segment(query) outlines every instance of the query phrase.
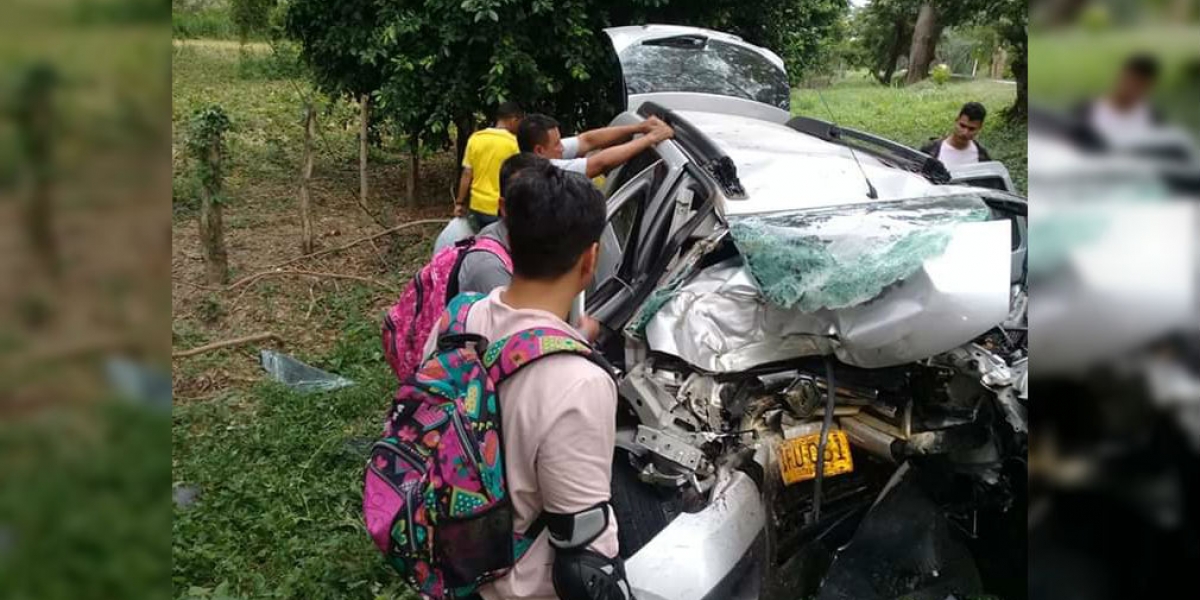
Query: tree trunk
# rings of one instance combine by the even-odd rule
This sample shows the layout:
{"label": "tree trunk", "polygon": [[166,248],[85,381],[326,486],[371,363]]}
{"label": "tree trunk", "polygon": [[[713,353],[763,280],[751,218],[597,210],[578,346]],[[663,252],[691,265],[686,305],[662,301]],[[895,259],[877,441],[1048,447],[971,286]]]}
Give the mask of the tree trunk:
{"label": "tree trunk", "polygon": [[1171,8],[1172,21],[1176,23],[1185,23],[1190,21],[1192,13],[1194,0],[1173,0]]}
{"label": "tree trunk", "polygon": [[997,47],[993,55],[990,75],[992,79],[1003,79],[1004,74],[1008,61],[1008,55],[1007,48],[1002,45]]}
{"label": "tree trunk", "polygon": [[26,229],[32,249],[50,275],[56,277],[61,273],[61,266],[57,242],[53,232],[53,216],[52,167],[53,161],[52,128],[55,120],[51,87],[38,85],[25,100],[28,109],[22,111],[25,118],[19,119],[18,126],[22,129],[30,175],[31,187],[24,213]]}
{"label": "tree trunk", "polygon": [[[468,115],[466,116],[460,116],[455,119],[456,130],[456,167],[455,186],[461,175],[462,165],[467,143],[471,135],[474,131],[474,125],[472,117]],[[453,189],[457,190],[457,186]]]}
{"label": "tree trunk", "polygon": [[409,206],[416,206],[417,185],[419,180],[420,150],[420,145],[419,140],[415,141],[410,141],[409,147],[410,157],[410,167],[407,179],[406,199]]}
{"label": "tree trunk", "polygon": [[1017,92],[1015,102],[1007,111],[1007,119],[1013,122],[1024,122],[1028,116],[1028,52],[1027,47],[1018,47],[1011,67],[1016,81]]}
{"label": "tree trunk", "polygon": [[978,69],[979,60],[977,58],[973,60],[971,74],[972,80],[976,77]]}
{"label": "tree trunk", "polygon": [[361,125],[360,136],[360,204],[364,207],[368,206],[368,177],[367,173],[368,153],[368,132],[369,118],[370,94],[363,94],[360,99]]}
{"label": "tree trunk", "polygon": [[302,251],[305,255],[314,251],[314,238],[310,200],[309,182],[311,178],[313,167],[312,139],[315,126],[315,108],[310,102],[306,105],[305,118],[305,133],[303,151],[303,163],[300,186],[300,206],[302,225]]}
{"label": "tree trunk", "polygon": [[[219,178],[215,178],[201,187],[201,206],[199,226],[207,283],[214,285],[224,285],[228,279],[227,255],[223,236],[222,213],[220,202],[221,184]],[[209,168],[219,174],[222,159],[219,138],[215,138],[209,150],[208,157]]]}
{"label": "tree trunk", "polygon": [[904,49],[905,36],[907,24],[903,18],[897,18],[893,33],[892,44],[884,68],[884,72],[881,77],[877,76],[880,82],[886,86],[890,86],[900,57]]}
{"label": "tree trunk", "polygon": [[936,46],[941,30],[936,9],[932,2],[927,0],[920,8],[911,43],[906,83],[911,84],[916,83],[926,78],[935,54]]}

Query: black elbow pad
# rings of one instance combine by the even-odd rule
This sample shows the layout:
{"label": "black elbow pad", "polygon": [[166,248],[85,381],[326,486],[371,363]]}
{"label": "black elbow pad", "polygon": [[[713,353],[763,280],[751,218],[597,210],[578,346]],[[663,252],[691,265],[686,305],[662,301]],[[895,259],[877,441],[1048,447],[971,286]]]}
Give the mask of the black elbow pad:
{"label": "black elbow pad", "polygon": [[625,574],[623,563],[619,557],[609,558],[588,549],[588,545],[602,534],[609,526],[609,506],[607,502],[573,514],[547,513],[543,515],[550,533],[550,541],[555,550],[556,555],[552,570],[552,579],[556,594],[562,600],[635,600]]}

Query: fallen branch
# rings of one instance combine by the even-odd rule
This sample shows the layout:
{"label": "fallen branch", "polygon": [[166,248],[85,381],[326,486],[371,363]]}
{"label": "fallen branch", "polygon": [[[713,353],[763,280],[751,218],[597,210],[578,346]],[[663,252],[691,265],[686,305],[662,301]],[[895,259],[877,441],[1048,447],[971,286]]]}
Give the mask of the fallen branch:
{"label": "fallen branch", "polygon": [[181,358],[193,356],[228,347],[242,345],[250,343],[268,340],[283,341],[274,333],[268,332],[253,335],[211,343],[188,350],[173,353],[171,358]]}
{"label": "fallen branch", "polygon": [[[272,266],[268,270],[276,269],[293,264],[300,261],[341,251],[357,245],[366,242],[397,232],[410,227],[427,224],[435,224],[444,225],[447,219],[424,219],[422,220],[414,221],[390,228],[378,233],[352,241],[344,245],[300,256]],[[237,285],[236,281],[233,285]]]}
{"label": "fallen branch", "polygon": [[445,224],[445,219],[424,219],[403,224],[372,235],[354,240],[343,245],[300,256],[272,266],[263,271],[243,277],[224,287],[216,287],[197,284],[178,279],[173,279],[173,283],[178,283],[202,290],[222,292],[230,291],[264,277],[276,274],[299,274],[337,278],[352,279],[361,281],[385,288],[393,288],[388,284],[362,276],[294,270],[280,270],[281,268],[309,258],[315,258],[347,249],[362,243],[368,242],[413,226],[428,224]]}
{"label": "fallen branch", "polygon": [[273,270],[258,273],[245,277],[227,287],[224,291],[231,291],[241,286],[250,284],[267,277],[292,275],[354,280],[385,288],[394,288],[391,284],[371,278],[356,275],[302,270]]}

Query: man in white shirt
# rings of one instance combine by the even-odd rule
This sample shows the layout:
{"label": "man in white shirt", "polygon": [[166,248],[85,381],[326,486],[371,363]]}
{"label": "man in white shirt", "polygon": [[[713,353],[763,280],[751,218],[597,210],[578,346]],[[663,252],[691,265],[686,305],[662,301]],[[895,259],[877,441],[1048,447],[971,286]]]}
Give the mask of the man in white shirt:
{"label": "man in white shirt", "polygon": [[957,166],[989,161],[991,158],[981,144],[976,141],[976,137],[981,129],[986,115],[986,108],[978,102],[968,102],[961,107],[952,134],[943,138],[932,138],[930,143],[921,148],[921,151],[939,160],[949,169]]}
{"label": "man in white shirt", "polygon": [[[656,117],[651,117],[636,125],[608,127],[590,130],[573,137],[563,139],[559,130],[559,123],[548,115],[532,114],[525,117],[518,126],[517,141],[521,152],[531,152],[548,159],[560,169],[585,175],[589,179],[603,174],[627,162],[645,150],[674,136],[673,129]],[[635,134],[643,134],[638,139],[632,139]]]}
{"label": "man in white shirt", "polygon": [[1159,74],[1159,63],[1153,56],[1139,54],[1130,57],[1124,64],[1111,92],[1104,96],[1082,104],[1076,108],[1076,115],[1093,131],[1099,134],[1103,139],[1117,141],[1123,136],[1136,136],[1161,125],[1162,118],[1157,109],[1150,103],[1149,98]]}

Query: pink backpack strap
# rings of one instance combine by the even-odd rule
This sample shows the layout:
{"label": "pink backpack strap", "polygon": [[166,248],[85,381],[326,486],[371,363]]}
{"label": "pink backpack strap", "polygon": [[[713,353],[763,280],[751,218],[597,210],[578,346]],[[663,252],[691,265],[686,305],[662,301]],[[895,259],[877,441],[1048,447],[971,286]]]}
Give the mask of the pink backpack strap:
{"label": "pink backpack strap", "polygon": [[568,353],[578,355],[601,367],[611,376],[615,377],[614,369],[600,353],[592,348],[588,343],[578,340],[572,335],[559,329],[546,327],[538,327],[524,330],[502,339],[490,345],[484,356],[484,365],[489,371],[489,375],[497,385],[527,366],[541,359],[555,354]]}

